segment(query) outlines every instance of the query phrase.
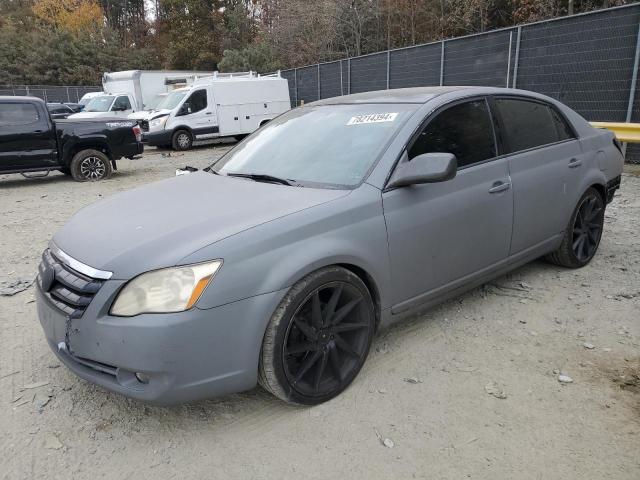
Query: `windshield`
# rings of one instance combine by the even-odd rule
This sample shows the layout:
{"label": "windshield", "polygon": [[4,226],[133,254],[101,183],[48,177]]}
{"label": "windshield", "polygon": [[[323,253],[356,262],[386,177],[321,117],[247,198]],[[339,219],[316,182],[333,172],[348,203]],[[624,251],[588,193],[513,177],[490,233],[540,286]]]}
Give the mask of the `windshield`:
{"label": "windshield", "polygon": [[145,110],[152,110],[157,109],[158,105],[168,96],[165,94],[158,94],[150,99],[145,106]]}
{"label": "windshield", "polygon": [[79,105],[86,106],[92,99],[96,97],[87,97],[89,98],[84,98],[79,101]]}
{"label": "windshield", "polygon": [[185,96],[188,92],[188,90],[182,90],[178,91],[174,91],[170,93],[154,107],[158,110],[166,109],[171,110],[175,108]]}
{"label": "windshield", "polygon": [[258,132],[241,143],[211,167],[212,171],[222,174],[247,173],[267,175],[293,181],[302,185],[342,188],[355,186],[361,182],[387,143],[416,107],[405,104],[364,104],[360,105],[331,105],[306,107],[292,110],[269,123]]}
{"label": "windshield", "polygon": [[115,97],[110,95],[106,95],[92,98],[87,105],[85,109],[86,112],[105,112],[109,111]]}

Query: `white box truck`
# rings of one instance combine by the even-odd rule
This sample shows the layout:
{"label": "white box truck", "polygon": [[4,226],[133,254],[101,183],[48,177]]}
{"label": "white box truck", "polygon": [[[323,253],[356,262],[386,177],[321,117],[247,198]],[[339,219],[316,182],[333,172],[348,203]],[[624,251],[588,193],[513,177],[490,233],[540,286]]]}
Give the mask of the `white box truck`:
{"label": "white box truck", "polygon": [[243,73],[215,74],[211,76],[197,79],[188,87],[174,90],[145,118],[139,121],[143,131],[143,141],[152,146],[172,147],[177,150],[190,149],[194,141],[205,140],[221,137],[232,137],[241,138],[254,131],[267,122],[291,108],[288,83],[279,73],[261,76],[253,72]]}
{"label": "white box truck", "polygon": [[200,77],[213,75],[214,72],[180,71],[154,71],[133,70],[117,72],[104,73],[102,81],[103,93],[95,96],[89,101],[82,112],[69,116],[73,118],[122,117],[128,117],[132,114],[152,109],[161,99],[160,97],[175,88],[188,85]]}

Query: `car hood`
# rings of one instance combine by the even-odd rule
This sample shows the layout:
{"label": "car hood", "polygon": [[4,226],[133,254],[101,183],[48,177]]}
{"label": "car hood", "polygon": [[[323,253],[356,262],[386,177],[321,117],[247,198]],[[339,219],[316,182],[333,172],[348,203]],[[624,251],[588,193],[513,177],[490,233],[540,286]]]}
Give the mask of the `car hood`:
{"label": "car hood", "polygon": [[118,194],[82,209],[54,236],[53,243],[71,257],[94,268],[113,272],[114,279],[127,279],[145,271],[180,264],[181,259],[208,245],[256,226],[276,219],[347,195],[350,191],[295,187],[220,176],[204,172],[198,172],[172,178]]}
{"label": "car hood", "polygon": [[129,119],[143,120],[147,120],[147,121],[170,114],[172,110],[165,109],[160,110],[148,110],[136,112],[129,115],[128,116]]}
{"label": "car hood", "polygon": [[108,117],[113,117],[115,116],[114,112],[78,112],[80,113],[75,113],[69,116],[68,118],[73,119],[92,118],[105,117],[110,116]]}

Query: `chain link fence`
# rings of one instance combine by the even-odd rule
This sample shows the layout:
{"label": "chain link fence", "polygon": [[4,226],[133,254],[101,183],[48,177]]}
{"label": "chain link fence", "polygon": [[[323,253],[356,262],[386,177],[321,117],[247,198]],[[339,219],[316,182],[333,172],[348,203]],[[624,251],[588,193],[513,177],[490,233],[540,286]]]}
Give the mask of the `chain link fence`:
{"label": "chain link fence", "polygon": [[36,85],[0,85],[0,96],[6,95],[15,96],[33,96],[38,97],[48,102],[63,102],[77,103],[83,95],[89,92],[101,91],[103,89],[98,86],[58,86]]}
{"label": "chain link fence", "polygon": [[[543,93],[566,104],[591,121],[640,122],[640,86],[637,81],[640,46],[640,3],[628,5],[457,38],[282,71],[282,75],[288,80],[293,105],[346,94],[393,88],[442,85],[477,85],[519,88]],[[640,164],[640,145],[627,145],[627,161]]]}

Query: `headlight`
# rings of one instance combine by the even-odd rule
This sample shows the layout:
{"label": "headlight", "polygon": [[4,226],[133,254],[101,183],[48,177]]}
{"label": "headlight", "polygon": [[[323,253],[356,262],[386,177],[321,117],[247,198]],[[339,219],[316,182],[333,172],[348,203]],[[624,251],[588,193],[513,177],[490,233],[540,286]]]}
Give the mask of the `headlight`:
{"label": "headlight", "polygon": [[183,311],[193,307],[217,272],[222,264],[222,260],[216,260],[211,262],[163,269],[141,274],[127,283],[119,293],[111,309],[111,314],[115,316],[132,316],[144,313],[167,313]]}
{"label": "headlight", "polygon": [[164,127],[165,124],[168,118],[168,115],[162,117],[154,119],[149,122],[149,126],[152,127]]}

